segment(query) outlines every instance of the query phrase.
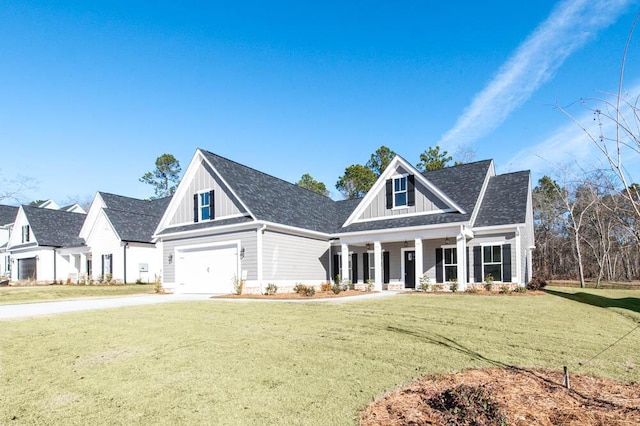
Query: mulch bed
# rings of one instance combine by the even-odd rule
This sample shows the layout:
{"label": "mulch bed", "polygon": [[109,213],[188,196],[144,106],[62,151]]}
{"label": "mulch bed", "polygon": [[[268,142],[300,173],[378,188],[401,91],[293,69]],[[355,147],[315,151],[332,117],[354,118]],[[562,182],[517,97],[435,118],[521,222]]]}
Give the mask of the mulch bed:
{"label": "mulch bed", "polygon": [[335,295],[332,291],[328,292],[323,292],[317,291],[314,296],[303,296],[297,293],[288,292],[278,293],[273,295],[253,294],[244,294],[240,295],[234,294],[229,294],[214,296],[212,298],[248,299],[291,300],[303,299],[307,300],[314,299],[340,298],[344,297],[357,296],[374,293],[376,292],[366,292],[355,290],[347,290]]}
{"label": "mulch bed", "polygon": [[487,368],[466,370],[458,373],[431,375],[420,378],[406,386],[382,396],[367,407],[360,417],[359,425],[482,425],[497,424],[480,419],[466,418],[453,422],[446,412],[432,408],[434,397],[461,385],[468,385],[482,388],[491,395],[492,401],[498,404],[509,425],[616,425],[623,426],[640,425],[640,383],[627,384],[608,379],[583,375],[570,375],[571,391],[563,386],[563,372],[541,369]]}

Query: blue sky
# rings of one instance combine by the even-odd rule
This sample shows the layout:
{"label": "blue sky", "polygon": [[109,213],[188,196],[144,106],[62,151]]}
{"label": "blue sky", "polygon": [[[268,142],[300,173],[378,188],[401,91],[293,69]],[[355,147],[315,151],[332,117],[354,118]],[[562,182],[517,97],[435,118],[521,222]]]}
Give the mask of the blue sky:
{"label": "blue sky", "polygon": [[[306,172],[325,183],[336,199],[335,183],[348,165],[366,162],[373,151],[384,144],[415,165],[421,152],[437,143],[454,155],[462,146],[476,151],[476,159],[494,158],[499,173],[531,168],[535,179],[573,160],[585,165],[597,162],[596,150],[556,105],[569,106],[581,98],[597,97],[616,90],[624,45],[639,5],[636,0],[506,1],[466,2],[305,2],[144,2],[0,1],[0,174],[5,180],[23,176],[33,179],[35,188],[22,196],[22,201],[51,198],[59,202],[90,198],[97,190],[144,198],[154,194],[151,187],[137,181],[162,153],[173,153],[185,169],[198,146],[294,183]],[[624,88],[632,94],[640,93],[640,34],[631,43]],[[568,110],[585,123],[593,121],[589,112],[575,105]],[[630,172],[638,171],[636,162],[629,162]]]}

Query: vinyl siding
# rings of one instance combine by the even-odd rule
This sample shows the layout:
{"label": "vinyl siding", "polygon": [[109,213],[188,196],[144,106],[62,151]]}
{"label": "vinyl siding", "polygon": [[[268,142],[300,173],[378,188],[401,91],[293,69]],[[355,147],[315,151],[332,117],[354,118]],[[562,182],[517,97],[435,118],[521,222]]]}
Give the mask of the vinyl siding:
{"label": "vinyl siding", "polygon": [[[448,209],[448,206],[416,179],[415,186],[415,205],[408,208],[386,209],[386,190],[384,184],[370,204],[366,207],[359,220],[365,219],[380,218],[400,215],[414,213],[430,212],[436,210]],[[399,166],[397,174],[404,174],[409,173]]]}
{"label": "vinyl siding", "polygon": [[207,190],[215,190],[215,219],[242,214],[245,212],[240,203],[218,177],[212,169],[202,161],[193,179],[189,184],[186,194],[180,201],[176,211],[169,223],[170,226],[179,224],[192,223],[194,214],[193,198],[193,194]]}
{"label": "vinyl siding", "polygon": [[267,282],[271,280],[294,280],[298,281],[313,280],[329,280],[329,241],[308,238],[270,231],[266,231],[263,236],[263,280]]}
{"label": "vinyl siding", "polygon": [[[473,247],[492,244],[493,245],[511,244],[511,254],[512,276],[512,282],[517,282],[521,281],[521,277],[517,277],[517,273],[516,264],[518,255],[516,251],[515,236],[515,232],[510,232],[506,233],[499,233],[478,235],[477,232],[475,238],[467,242],[467,246],[471,248],[471,255],[469,261],[470,275],[469,273],[470,282],[474,283],[474,276],[473,272],[474,270]],[[500,281],[497,278],[496,281]]]}
{"label": "vinyl siding", "polygon": [[175,258],[175,250],[186,246],[211,244],[225,242],[240,241],[241,247],[245,249],[245,255],[241,262],[241,270],[247,270],[247,280],[257,280],[257,274],[256,230],[248,230],[250,231],[233,232],[207,236],[175,239],[167,239],[163,240],[162,257],[162,267],[163,275],[162,279],[163,283],[175,283],[175,262],[168,264],[168,257],[170,253]]}

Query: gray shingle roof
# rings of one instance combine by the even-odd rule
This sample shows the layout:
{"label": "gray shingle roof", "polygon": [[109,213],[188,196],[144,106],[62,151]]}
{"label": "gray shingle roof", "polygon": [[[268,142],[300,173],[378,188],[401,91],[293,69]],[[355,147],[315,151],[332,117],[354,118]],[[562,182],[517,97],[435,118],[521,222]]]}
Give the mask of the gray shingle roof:
{"label": "gray shingle roof", "polygon": [[253,219],[246,217],[233,217],[235,218],[224,219],[208,222],[208,221],[179,226],[168,228],[163,229],[158,235],[164,235],[173,233],[177,232],[192,231],[205,228],[213,228],[225,226],[230,225],[253,222]]}
{"label": "gray shingle roof", "polygon": [[336,217],[338,213],[336,202],[329,198],[288,182],[219,156],[205,150],[201,150],[204,156],[222,176],[241,200],[245,203],[256,219],[322,232],[332,232],[336,226]]}
{"label": "gray shingle roof", "polygon": [[19,209],[18,207],[5,205],[0,205],[0,226],[10,224],[15,222],[15,219]]}
{"label": "gray shingle roof", "polygon": [[25,205],[22,207],[28,220],[31,231],[35,237],[39,246],[60,247],[75,247],[84,245],[83,241],[78,235],[86,217],[85,214],[48,209]]}
{"label": "gray shingle roof", "polygon": [[151,243],[154,232],[172,197],[168,197],[151,200],[144,200],[112,194],[100,192],[100,194],[107,207],[104,210],[111,223],[120,237],[122,241]]}
{"label": "gray shingle roof", "polygon": [[491,177],[488,185],[474,225],[475,227],[503,225],[508,224],[520,224],[526,222],[526,211],[530,178],[530,171],[521,171]]}

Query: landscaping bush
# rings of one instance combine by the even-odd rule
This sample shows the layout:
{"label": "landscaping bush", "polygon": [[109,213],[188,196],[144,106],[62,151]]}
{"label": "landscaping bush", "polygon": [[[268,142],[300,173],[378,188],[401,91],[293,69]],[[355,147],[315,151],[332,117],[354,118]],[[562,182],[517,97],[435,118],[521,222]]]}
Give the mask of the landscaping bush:
{"label": "landscaping bush", "polygon": [[420,280],[420,290],[423,292],[428,292],[430,288],[430,278],[425,274],[424,274],[420,277],[419,282]]}
{"label": "landscaping bush", "polygon": [[307,286],[306,288],[305,286],[305,291],[303,295],[306,296],[311,297],[315,295],[315,288],[312,286]]}
{"label": "landscaping bush", "polygon": [[450,283],[450,291],[454,293],[458,291],[459,286],[458,281],[457,279],[452,279]]}
{"label": "landscaping bush", "polygon": [[531,291],[541,290],[545,288],[547,284],[545,280],[542,278],[537,277],[533,277],[526,286],[527,291],[528,290],[533,290]]}
{"label": "landscaping bush", "polygon": [[478,293],[478,289],[474,284],[470,284],[465,291],[465,293],[473,294],[477,294]]}
{"label": "landscaping bush", "polygon": [[493,278],[491,274],[488,274],[485,278],[485,282],[484,287],[486,291],[491,292],[493,288]]}
{"label": "landscaping bush", "polygon": [[321,291],[323,292],[327,292],[332,291],[334,286],[338,285],[337,283],[333,285],[332,284],[327,282],[328,283],[325,283],[321,284]]}
{"label": "landscaping bush", "polygon": [[527,292],[527,288],[524,286],[517,285],[513,292],[521,293],[525,293]]}
{"label": "landscaping bush", "polygon": [[332,287],[331,285],[331,290],[332,290],[334,294],[338,294],[343,290],[341,285],[339,283],[335,283]]}
{"label": "landscaping bush", "polygon": [[373,291],[374,287],[375,289],[375,284],[373,280],[372,279],[368,279],[366,282],[366,291],[369,292]]}
{"label": "landscaping bush", "polygon": [[477,386],[473,386],[462,384],[454,388],[448,389],[433,396],[427,401],[430,407],[441,412],[447,425],[508,425],[508,420],[501,407],[498,402],[494,401],[489,390],[483,385]]}
{"label": "landscaping bush", "polygon": [[301,295],[305,293],[307,286],[306,286],[302,284],[298,283],[294,286],[293,291],[296,293],[301,294]]}
{"label": "landscaping bush", "polygon": [[507,284],[503,284],[500,288],[499,293],[502,294],[510,294],[512,290],[511,289],[510,285]]}
{"label": "landscaping bush", "polygon": [[444,285],[442,284],[433,284],[432,286],[432,290],[435,292],[439,292],[443,291],[444,287]]}
{"label": "landscaping bush", "polygon": [[265,294],[268,295],[275,295],[278,289],[277,285],[273,283],[269,283],[266,288],[265,290]]}

